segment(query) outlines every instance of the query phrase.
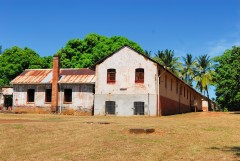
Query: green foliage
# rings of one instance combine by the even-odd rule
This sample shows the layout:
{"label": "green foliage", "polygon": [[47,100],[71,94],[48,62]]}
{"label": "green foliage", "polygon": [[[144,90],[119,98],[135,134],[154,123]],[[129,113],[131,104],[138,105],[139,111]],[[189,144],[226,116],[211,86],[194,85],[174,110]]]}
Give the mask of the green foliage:
{"label": "green foliage", "polygon": [[57,54],[61,57],[61,67],[64,68],[83,68],[91,66],[99,60],[108,55],[119,49],[125,45],[127,45],[140,52],[143,53],[143,51],[141,47],[136,43],[127,39],[127,38],[120,36],[114,36],[109,38],[107,37],[96,34],[88,34],[83,40],[77,39],[73,39],[68,41],[65,47],[59,50]]}
{"label": "green foliage", "polygon": [[50,57],[48,58],[40,58],[38,54],[34,51],[28,48],[26,48],[22,49],[16,46],[13,47],[5,50],[0,56],[0,86],[4,85],[8,85],[10,81],[26,69],[30,69],[47,68],[49,67],[49,61],[46,60],[51,59]]}
{"label": "green foliage", "polygon": [[183,76],[184,81],[191,86],[192,86],[192,83],[194,78],[196,74],[196,60],[194,59],[193,58],[191,54],[187,54],[186,57],[182,57],[183,61],[183,67],[181,72]]}
{"label": "green foliage", "polygon": [[197,65],[196,63],[197,68],[196,70],[197,74],[194,78],[194,80],[197,82],[195,87],[199,89],[201,93],[206,91],[207,92],[208,102],[208,107],[212,106],[211,105],[209,101],[209,92],[208,92],[210,84],[211,85],[213,85],[213,77],[215,73],[213,69],[212,61],[208,55],[207,54],[203,55],[202,55],[197,58]]}
{"label": "green foliage", "polygon": [[225,108],[224,107],[223,112],[229,112],[228,109],[229,108]]}
{"label": "green foliage", "polygon": [[181,77],[181,75],[180,71],[182,67],[181,63],[179,61],[178,63],[179,57],[175,57],[174,54],[174,50],[170,50],[166,49],[165,51],[158,51],[157,55],[156,53],[154,59],[154,60],[158,62],[160,64],[164,66],[168,69],[170,70],[174,73]]}
{"label": "green foliage", "polygon": [[214,61],[218,63],[218,65],[214,68],[216,69],[216,73],[214,78],[215,80],[217,101],[221,106],[222,108],[226,108],[231,111],[232,110],[240,110],[240,47],[234,47],[230,50],[227,50],[220,56],[214,58]]}
{"label": "green foliage", "polygon": [[149,51],[145,50],[143,54],[148,57],[151,58],[151,51]]}

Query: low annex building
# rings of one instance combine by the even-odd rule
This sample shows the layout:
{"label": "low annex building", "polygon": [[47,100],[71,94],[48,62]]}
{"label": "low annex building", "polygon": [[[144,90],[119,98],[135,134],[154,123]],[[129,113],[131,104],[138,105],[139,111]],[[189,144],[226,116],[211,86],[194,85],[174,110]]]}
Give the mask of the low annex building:
{"label": "low annex building", "polygon": [[12,107],[12,100],[13,90],[12,86],[2,86],[4,87],[0,88],[0,110],[8,109]]}
{"label": "low annex building", "polygon": [[93,107],[94,93],[95,75],[94,71],[86,68],[80,69],[59,69],[59,57],[53,57],[53,69],[27,69],[13,80],[10,82],[13,86],[13,108],[20,107],[28,107],[49,108],[53,112],[61,112],[68,109],[83,111],[87,112],[92,113]]}
{"label": "low annex building", "polygon": [[53,57],[53,69],[30,69],[26,70],[10,82],[13,86],[13,108],[20,107],[27,107],[48,108],[55,112],[61,112],[68,109],[83,111],[87,111],[95,115],[107,115],[128,116],[139,115],[156,116],[169,115],[194,111],[202,111],[202,101],[205,97],[203,96],[173,73],[155,61],[130,47],[125,46],[97,62],[91,69],[86,68],[82,69],[59,69],[59,57]]}

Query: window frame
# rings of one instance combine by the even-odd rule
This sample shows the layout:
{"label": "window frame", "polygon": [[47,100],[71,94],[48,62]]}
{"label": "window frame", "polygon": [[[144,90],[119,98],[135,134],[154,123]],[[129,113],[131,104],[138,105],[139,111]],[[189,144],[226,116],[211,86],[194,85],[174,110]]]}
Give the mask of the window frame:
{"label": "window frame", "polygon": [[[67,103],[71,104],[69,103],[72,103],[72,92],[73,93],[71,88],[67,88],[65,89],[64,90],[64,101],[65,105]],[[68,94],[70,94],[71,92],[71,95]]]}
{"label": "window frame", "polygon": [[144,68],[136,68],[135,71],[135,83],[144,83]]}
{"label": "window frame", "polygon": [[[107,84],[111,84],[116,82],[116,69],[110,68],[111,69],[107,69]],[[113,78],[115,79],[112,79]]]}
{"label": "window frame", "polygon": [[[52,101],[52,89],[45,89],[45,103],[51,103]],[[50,98],[48,101],[49,96]],[[50,100],[50,101],[49,102],[49,100]]]}
{"label": "window frame", "polygon": [[[35,89],[31,88],[32,89],[27,89],[27,103],[34,103],[35,101]],[[32,94],[32,95],[31,96],[31,94]]]}
{"label": "window frame", "polygon": [[116,102],[114,101],[105,101],[105,113],[108,115],[115,115],[116,113]]}
{"label": "window frame", "polygon": [[139,101],[135,101],[134,104],[134,112],[133,110],[134,115],[145,115],[145,106],[144,108],[145,102]]}

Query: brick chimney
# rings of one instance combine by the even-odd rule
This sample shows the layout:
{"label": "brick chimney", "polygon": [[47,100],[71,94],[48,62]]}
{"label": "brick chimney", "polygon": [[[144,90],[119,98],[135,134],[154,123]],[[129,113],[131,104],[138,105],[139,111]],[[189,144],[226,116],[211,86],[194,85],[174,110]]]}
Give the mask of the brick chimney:
{"label": "brick chimney", "polygon": [[58,93],[59,89],[58,85],[60,69],[59,66],[59,56],[54,56],[53,59],[53,68],[52,73],[53,71],[52,80],[52,97],[51,108],[52,112],[57,112],[58,110]]}

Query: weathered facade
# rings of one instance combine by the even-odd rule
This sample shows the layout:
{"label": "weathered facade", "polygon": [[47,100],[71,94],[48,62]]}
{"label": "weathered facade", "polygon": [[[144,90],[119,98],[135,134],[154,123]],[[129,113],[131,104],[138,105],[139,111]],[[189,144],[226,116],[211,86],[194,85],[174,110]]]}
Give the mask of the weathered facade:
{"label": "weathered facade", "polygon": [[95,67],[96,75],[94,110],[94,115],[99,115],[112,114],[121,116],[144,115],[154,116],[175,114],[188,112],[196,110],[200,111],[202,107],[202,95],[197,92],[191,87],[185,83],[171,72],[153,60],[136,51],[129,47],[124,47],[98,62]]}
{"label": "weathered facade", "polygon": [[[53,112],[61,112],[68,109],[80,111],[84,111],[98,115],[109,115],[128,116],[139,115],[156,116],[169,115],[194,111],[202,111],[205,107],[204,97],[194,89],[187,84],[173,73],[155,61],[129,47],[125,46],[101,60],[94,65],[93,70],[87,69],[59,69],[59,57],[53,57],[53,69],[42,69],[26,70],[12,81],[13,87],[13,107],[25,107],[48,108]],[[203,101],[204,108],[201,106]]]}
{"label": "weathered facade", "polygon": [[[91,113],[93,106],[94,94],[95,72],[89,69],[59,69],[59,66],[54,65],[53,69],[38,69],[26,70],[12,81],[14,93],[13,94],[13,108],[20,107],[28,107],[49,108],[53,112],[61,112],[68,109],[81,111],[85,111]],[[58,58],[55,58],[58,65]],[[53,73],[56,71],[57,75]]]}

